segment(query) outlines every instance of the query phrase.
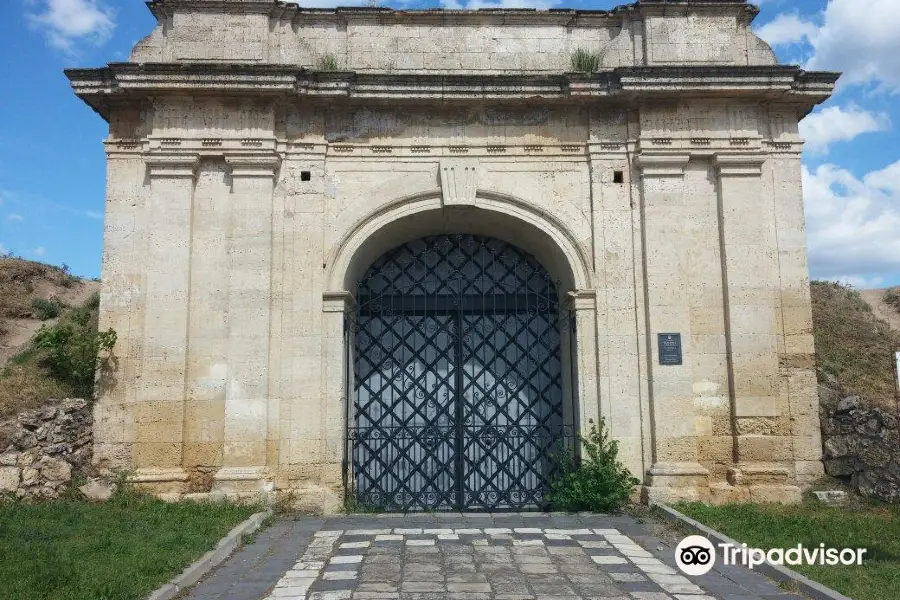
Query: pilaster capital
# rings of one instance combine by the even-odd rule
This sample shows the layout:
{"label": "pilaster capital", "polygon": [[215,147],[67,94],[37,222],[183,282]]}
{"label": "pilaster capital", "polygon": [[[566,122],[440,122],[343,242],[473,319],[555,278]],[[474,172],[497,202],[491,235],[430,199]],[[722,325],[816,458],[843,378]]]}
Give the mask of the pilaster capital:
{"label": "pilaster capital", "polygon": [[641,170],[643,177],[682,177],[684,173],[685,168],[690,160],[690,155],[686,154],[645,154],[643,153],[636,156],[636,164]]}
{"label": "pilaster capital", "polygon": [[226,162],[230,168],[232,177],[235,178],[269,178],[273,180],[282,160],[278,154],[248,154],[246,155],[226,155]]}
{"label": "pilaster capital", "polygon": [[713,163],[719,177],[735,176],[746,177],[761,176],[762,170],[762,166],[766,159],[765,155],[755,154],[716,154],[713,158]]}
{"label": "pilaster capital", "polygon": [[596,310],[596,297],[597,295],[595,290],[575,290],[567,293],[566,306],[568,310],[575,312],[591,310]]}
{"label": "pilaster capital", "polygon": [[330,313],[348,313],[354,309],[356,302],[354,297],[350,292],[342,291],[336,292],[325,292],[323,295],[323,312]]}
{"label": "pilaster capital", "polygon": [[195,154],[151,154],[145,157],[145,163],[148,169],[148,173],[151,178],[194,178],[199,164],[199,156]]}

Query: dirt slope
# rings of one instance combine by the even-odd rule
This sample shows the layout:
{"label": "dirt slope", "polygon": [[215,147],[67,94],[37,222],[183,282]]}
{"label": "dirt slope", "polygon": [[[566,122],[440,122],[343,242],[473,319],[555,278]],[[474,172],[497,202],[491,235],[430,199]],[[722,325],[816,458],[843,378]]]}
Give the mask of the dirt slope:
{"label": "dirt slope", "polygon": [[41,320],[42,312],[34,303],[43,300],[58,304],[61,310],[71,306],[80,306],[101,287],[98,282],[78,278],[55,266],[13,258],[0,258],[0,370],[4,367],[9,358],[21,352],[41,325],[55,323],[55,318]]}
{"label": "dirt slope", "polygon": [[861,296],[872,309],[873,314],[877,317],[886,322],[895,330],[900,331],[900,311],[886,302],[884,298],[888,289],[870,289],[859,291]]}

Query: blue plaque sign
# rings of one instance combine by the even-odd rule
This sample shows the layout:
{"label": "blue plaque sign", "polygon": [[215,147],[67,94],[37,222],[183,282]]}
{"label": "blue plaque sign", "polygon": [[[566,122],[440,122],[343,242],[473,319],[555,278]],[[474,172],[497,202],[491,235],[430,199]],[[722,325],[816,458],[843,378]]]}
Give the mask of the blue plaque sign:
{"label": "blue plaque sign", "polygon": [[682,365],[683,363],[681,334],[677,333],[660,333],[658,336],[659,360],[659,365]]}

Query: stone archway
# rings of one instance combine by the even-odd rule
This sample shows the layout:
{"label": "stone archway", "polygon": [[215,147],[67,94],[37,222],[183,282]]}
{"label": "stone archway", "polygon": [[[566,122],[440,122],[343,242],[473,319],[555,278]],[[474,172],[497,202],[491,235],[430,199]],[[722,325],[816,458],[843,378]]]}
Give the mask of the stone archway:
{"label": "stone archway", "polygon": [[[340,394],[346,411],[342,416],[334,412],[329,422],[349,432],[344,444],[345,487],[370,492],[378,487],[378,498],[361,498],[370,503],[403,508],[511,508],[541,506],[548,478],[543,441],[521,451],[513,468],[507,464],[511,455],[489,457],[493,472],[477,474],[471,466],[474,461],[466,458],[464,449],[473,436],[456,431],[455,447],[443,439],[424,413],[419,420],[403,422],[416,428],[405,447],[405,457],[394,443],[391,461],[415,472],[414,459],[448,450],[442,462],[432,456],[432,472],[445,474],[442,485],[422,486],[420,482],[436,478],[420,471],[402,487],[404,477],[389,473],[390,486],[372,483],[393,467],[381,457],[381,474],[368,473],[368,490],[356,476],[369,458],[359,455],[358,409],[368,403],[359,399],[360,377],[386,378],[384,373],[373,373],[374,361],[359,356],[360,345],[354,335],[373,336],[359,318],[372,318],[371,298],[356,287],[385,253],[397,252],[427,238],[481,240],[514,253],[550,282],[553,311],[546,311],[544,324],[556,332],[558,348],[543,349],[558,372],[557,404],[549,403],[550,411],[558,414],[555,434],[542,433],[552,445],[574,437],[574,430],[597,418],[599,411],[596,352],[596,304],[590,286],[591,275],[579,246],[563,225],[534,207],[502,195],[482,193],[474,206],[445,206],[438,195],[424,195],[400,200],[360,221],[341,242],[331,258],[327,278],[334,291],[325,295],[325,311],[334,315],[326,341],[326,360],[333,384],[329,396]],[[434,315],[427,321],[423,312],[416,325],[406,318],[406,352],[415,347],[426,353],[447,352],[447,324]],[[417,380],[423,392],[442,377],[422,368],[428,357],[407,361],[414,371],[413,386]],[[401,397],[401,389],[381,386],[393,395],[380,405],[382,411],[414,409],[416,403]],[[467,391],[470,401],[478,386],[463,381],[454,391],[458,398],[453,410],[465,411]],[[417,299],[391,299],[393,309],[415,312]],[[473,365],[465,360],[466,347],[458,347],[453,358],[460,373]],[[496,418],[485,438],[494,449],[499,431]],[[429,342],[427,333],[413,333],[417,324],[427,328],[430,321],[435,339]],[[492,317],[475,313],[467,324],[472,327],[477,319],[489,324]],[[401,489],[406,495],[387,502],[384,494]],[[450,425],[464,429],[466,417],[455,415]],[[501,484],[478,487],[477,483],[489,477],[497,481]],[[515,331],[504,331],[507,344],[514,344]],[[378,422],[387,428],[397,425],[392,417]],[[499,420],[511,428],[519,425],[505,416]],[[483,454],[490,454],[483,444],[469,443]],[[526,419],[528,426],[542,426],[538,419]],[[528,438],[527,430],[514,429],[518,434]],[[451,448],[459,448],[461,452],[450,458]],[[369,369],[361,374],[361,360]],[[433,406],[434,417],[443,409]],[[547,362],[540,356],[538,369]],[[423,492],[417,496],[409,486]],[[390,333],[392,341],[401,336]]]}

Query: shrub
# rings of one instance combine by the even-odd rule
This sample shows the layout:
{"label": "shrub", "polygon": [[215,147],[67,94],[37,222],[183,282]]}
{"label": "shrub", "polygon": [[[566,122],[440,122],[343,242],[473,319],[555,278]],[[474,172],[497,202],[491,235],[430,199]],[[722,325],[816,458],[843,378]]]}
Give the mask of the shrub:
{"label": "shrub", "polygon": [[45,321],[59,316],[62,308],[61,304],[57,300],[38,298],[34,298],[31,303],[34,315],[42,321]]}
{"label": "shrub", "polygon": [[89,398],[93,397],[94,381],[100,353],[110,351],[116,343],[116,333],[113,329],[103,332],[97,331],[92,324],[90,311],[76,310],[65,320],[51,327],[43,326],[34,339],[35,347],[46,352],[44,362],[51,372],[57,379],[70,385],[78,396]]}
{"label": "shrub", "polygon": [[900,286],[887,289],[884,296],[884,301],[890,305],[900,313]]}
{"label": "shrub", "polygon": [[83,304],[83,308],[90,311],[98,311],[100,304],[100,296],[99,292],[92,293]]}
{"label": "shrub", "polygon": [[571,55],[571,67],[574,72],[593,73],[599,71],[600,61],[600,55],[597,53],[593,53],[583,48],[579,48]]}
{"label": "shrub", "polygon": [[339,71],[340,68],[338,60],[333,54],[327,53],[319,58],[317,66],[320,71],[333,72]]}
{"label": "shrub", "polygon": [[602,417],[598,426],[591,420],[589,433],[586,437],[579,435],[583,455],[580,461],[576,461],[569,452],[563,452],[561,459],[561,476],[551,485],[551,503],[561,510],[574,511],[614,512],[619,510],[628,500],[635,485],[640,482],[618,461],[618,443],[610,438]]}

